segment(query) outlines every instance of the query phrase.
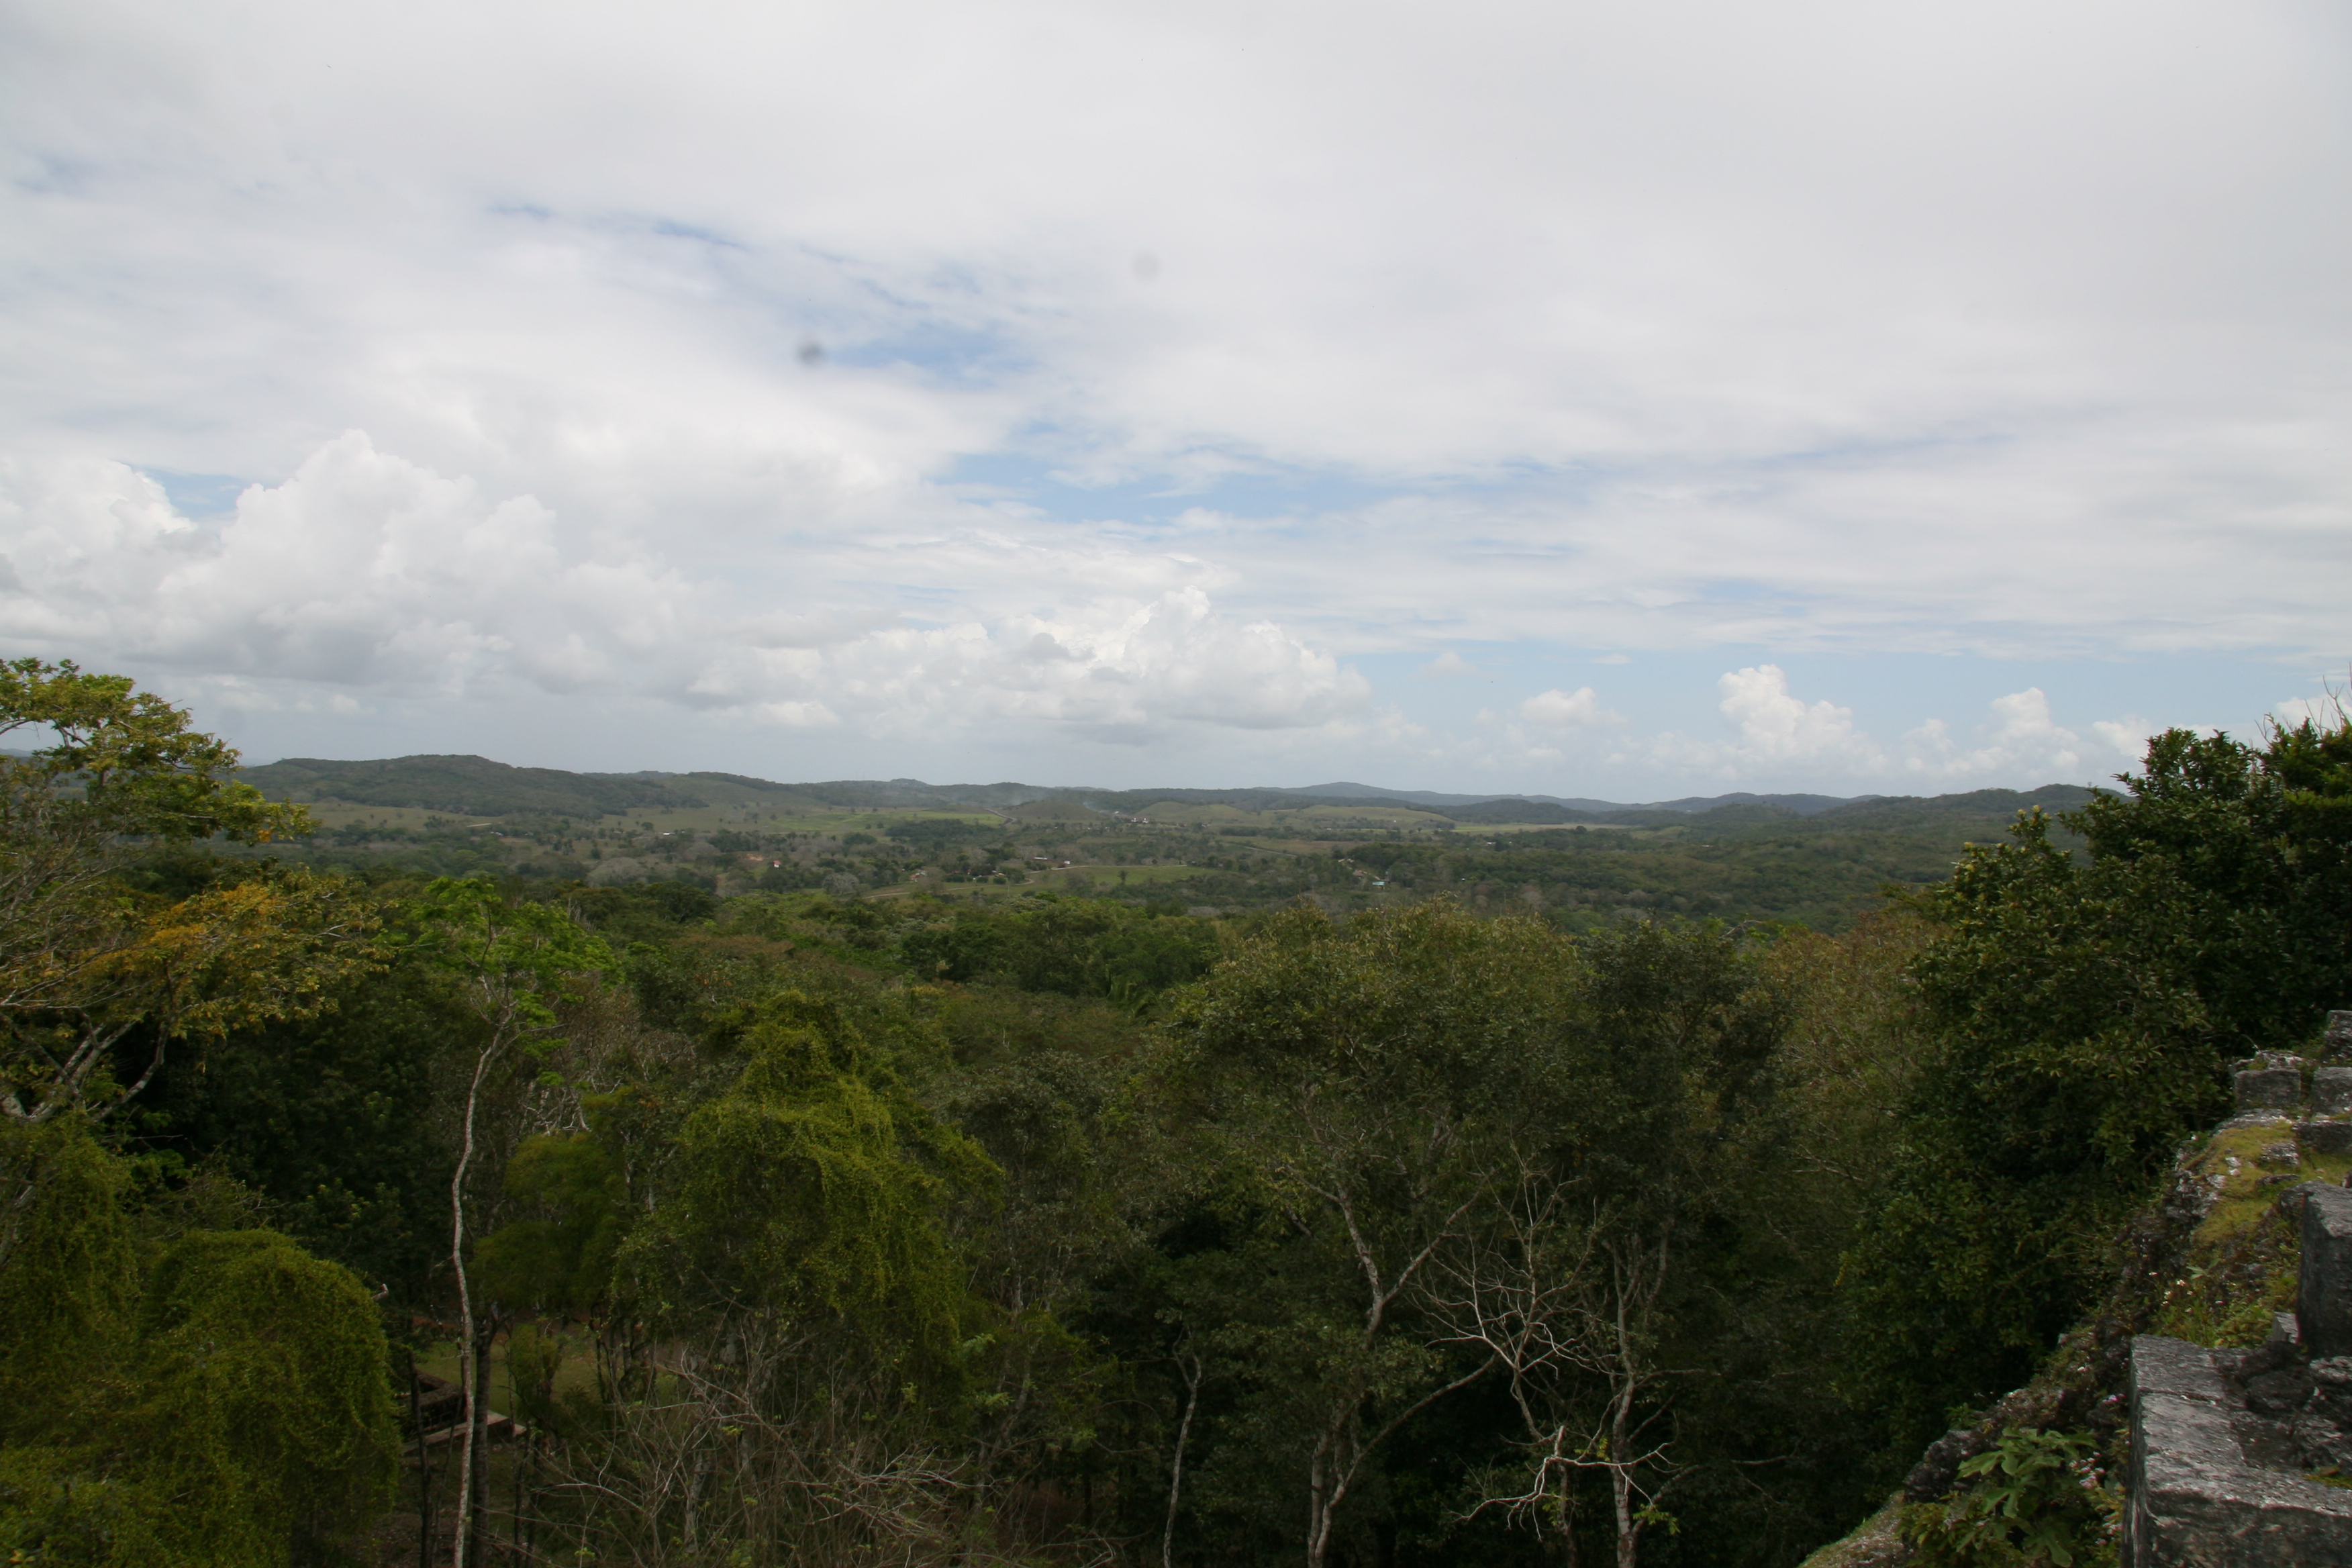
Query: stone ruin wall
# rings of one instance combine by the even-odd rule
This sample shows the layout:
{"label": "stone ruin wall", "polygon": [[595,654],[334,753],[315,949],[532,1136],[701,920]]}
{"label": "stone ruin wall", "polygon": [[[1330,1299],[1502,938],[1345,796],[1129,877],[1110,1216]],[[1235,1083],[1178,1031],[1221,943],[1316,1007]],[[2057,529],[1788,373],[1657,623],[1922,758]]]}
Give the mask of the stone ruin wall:
{"label": "stone ruin wall", "polygon": [[[2281,1201],[2299,1223],[2301,1251],[2296,1311],[2278,1314],[2267,1343],[2251,1350],[2212,1349],[2156,1335],[2133,1342],[2129,1379],[2130,1445],[2124,1568],[2352,1568],[2352,1490],[2309,1479],[2324,1469],[2352,1479],[2352,1189],[2310,1181],[2289,1190]],[[2224,1127],[2275,1124],[2306,1153],[2352,1153],[2352,1010],[2330,1013],[2321,1062],[2273,1053],[2242,1065],[2235,1078],[2238,1112]]]}

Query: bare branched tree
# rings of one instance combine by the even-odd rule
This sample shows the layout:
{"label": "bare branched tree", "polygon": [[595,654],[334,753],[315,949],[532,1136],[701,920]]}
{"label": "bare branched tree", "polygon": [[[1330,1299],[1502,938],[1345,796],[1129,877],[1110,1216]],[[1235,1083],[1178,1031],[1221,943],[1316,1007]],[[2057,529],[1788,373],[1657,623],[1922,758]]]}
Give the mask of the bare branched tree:
{"label": "bare branched tree", "polygon": [[1447,1286],[1435,1308],[1451,1342],[1481,1350],[1506,1373],[1523,1431],[1524,1485],[1493,1490],[1473,1511],[1495,1506],[1558,1531],[1573,1561],[1573,1480],[1579,1473],[1600,1472],[1610,1489],[1617,1568],[1636,1568],[1645,1530],[1665,1519],[1661,1501],[1684,1471],[1671,1458],[1671,1383],[1680,1373],[1659,1363],[1655,1316],[1674,1249],[1670,1219],[1639,1220],[1598,1207],[1576,1213],[1567,1189],[1531,1172],[1523,1177],[1504,1224],[1447,1262]]}

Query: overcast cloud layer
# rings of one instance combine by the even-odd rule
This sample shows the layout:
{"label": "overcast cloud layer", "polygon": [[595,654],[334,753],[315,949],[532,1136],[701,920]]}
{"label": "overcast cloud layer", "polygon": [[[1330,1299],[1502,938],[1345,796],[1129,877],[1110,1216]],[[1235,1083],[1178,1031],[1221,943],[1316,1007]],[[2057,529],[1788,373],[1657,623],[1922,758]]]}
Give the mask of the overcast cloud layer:
{"label": "overcast cloud layer", "polygon": [[1378,782],[1646,798],[1724,788],[1925,791],[2100,777],[2129,763],[2151,727],[2293,717],[2352,664],[2351,16],[2334,4],[983,5],[23,4],[0,5],[0,647],[134,672],[263,757],[465,750],[553,765],[1146,784]]}

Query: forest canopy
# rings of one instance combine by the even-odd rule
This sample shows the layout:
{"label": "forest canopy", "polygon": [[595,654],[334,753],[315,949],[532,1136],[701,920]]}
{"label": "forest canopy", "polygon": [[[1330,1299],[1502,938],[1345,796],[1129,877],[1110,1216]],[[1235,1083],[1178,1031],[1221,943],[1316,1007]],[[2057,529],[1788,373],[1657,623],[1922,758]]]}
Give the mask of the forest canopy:
{"label": "forest canopy", "polygon": [[1702,908],[1559,899],[1500,865],[1545,853],[1597,876],[1637,853],[1750,879],[1814,851],[1780,818],[1628,847],[1634,827],[1423,844],[1383,828],[1278,849],[1187,828],[1188,855],[1274,868],[1300,884],[1279,899],[1201,903],[1223,868],[1170,864],[1153,824],[1113,821],[1087,882],[1068,877],[1053,818],[966,813],[812,818],[740,800],[666,861],[656,817],[509,822],[538,862],[455,865],[422,837],[337,860],[301,809],[231,781],[235,753],[129,681],[26,660],[5,668],[0,721],[54,744],[0,763],[0,963],[12,981],[0,1148],[0,1542],[29,1562],[264,1563],[499,1558],[618,1563],[1094,1563],[1792,1564],[1874,1510],[1943,1423],[2019,1385],[2104,1287],[2116,1229],[2222,1107],[2233,1059],[2305,1042],[2352,988],[2352,730],[2307,723],[2252,742],[2170,731],[2120,788],[1971,846],[1819,921],[1717,918]]}

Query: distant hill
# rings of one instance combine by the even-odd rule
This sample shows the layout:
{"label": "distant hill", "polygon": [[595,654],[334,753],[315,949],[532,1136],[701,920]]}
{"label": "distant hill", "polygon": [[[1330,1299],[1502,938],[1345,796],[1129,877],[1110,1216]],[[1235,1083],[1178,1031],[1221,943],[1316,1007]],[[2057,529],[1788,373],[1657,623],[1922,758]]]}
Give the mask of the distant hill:
{"label": "distant hill", "polygon": [[1340,782],[1293,789],[1276,788],[1269,793],[1287,794],[1362,804],[1375,799],[1387,804],[1424,805],[1446,809],[1507,800],[1526,800],[1582,812],[1603,813],[1628,809],[1626,803],[1544,795],[1453,794],[1429,791],[1389,790],[1356,783]]}
{"label": "distant hill", "polygon": [[1347,781],[1303,788],[1111,790],[1014,783],[936,785],[914,779],[785,784],[719,772],[594,773],[513,766],[474,755],[421,755],[364,762],[294,758],[245,770],[239,775],[276,799],[418,808],[478,817],[541,815],[591,819],[652,808],[689,809],[712,805],[761,805],[776,808],[917,806],[994,809],[1042,820],[1074,818],[1087,812],[1134,812],[1169,802],[1262,812],[1315,805],[1398,808],[1471,825],[1564,826],[1579,823],[1648,824],[1702,818],[1713,828],[1799,816],[1823,826],[1876,827],[2006,819],[2032,805],[2053,812],[2078,807],[2094,793],[2082,786],[2053,784],[2031,792],[1984,790],[1933,797],[1734,794],[1642,804],[1541,795],[1486,795],[1385,790]]}
{"label": "distant hill", "polygon": [[1320,804],[1430,810],[1428,805],[1404,799],[1319,796],[1305,792],[1265,788],[1111,790],[1080,786],[1043,786],[1015,783],[936,785],[914,779],[785,784],[717,772],[590,773],[514,766],[474,755],[424,755],[363,762],[296,758],[243,770],[239,776],[274,798],[426,809],[479,817],[539,814],[590,818],[650,808],[691,808],[716,805],[762,804],[777,807],[979,806],[1047,820],[1112,811],[1133,811],[1168,800],[1260,810]]}
{"label": "distant hill", "polygon": [[2005,822],[2021,812],[2036,806],[2052,815],[2082,807],[2098,792],[2087,786],[2052,784],[2029,792],[1990,789],[1933,796],[1865,797],[1813,814],[1823,826],[1895,827],[1969,817],[1996,817]]}
{"label": "distant hill", "polygon": [[719,772],[592,773],[513,766],[473,755],[425,755],[370,761],[288,760],[241,771],[240,777],[277,799],[419,808],[483,817],[538,814],[592,818],[648,808],[690,809],[715,805],[765,805],[779,807],[983,805],[998,807],[1081,794],[1019,784],[935,786],[918,780],[852,781],[788,784]]}
{"label": "distant hill", "polygon": [[273,798],[310,802],[333,800],[358,805],[421,808],[478,817],[532,813],[593,818],[650,806],[709,805],[688,790],[637,776],[583,774],[541,768],[518,768],[474,755],[425,755],[373,761],[352,762],[296,758],[242,771],[240,777]]}
{"label": "distant hill", "polygon": [[1486,800],[1446,807],[1444,814],[1458,823],[1484,825],[1570,824],[1604,821],[1622,808],[1603,806],[1591,810],[1573,809],[1553,802],[1511,798]]}
{"label": "distant hill", "polygon": [[1764,805],[1781,808],[1800,816],[1809,816],[1876,801],[1882,797],[1872,795],[1840,797],[1805,794],[1757,795],[1745,793],[1735,793],[1711,797],[1685,797],[1679,800],[1652,803],[1642,809],[1704,814],[1733,806]]}
{"label": "distant hill", "polygon": [[1873,795],[1841,797],[1805,794],[1759,795],[1742,793],[1650,803],[1628,803],[1543,795],[1468,795],[1423,791],[1385,790],[1360,784],[1340,782],[1280,792],[1327,798],[1365,800],[1375,796],[1390,804],[1413,804],[1437,807],[1462,820],[1522,823],[1569,820],[1546,815],[1499,816],[1483,812],[1475,817],[1462,817],[1454,807],[1477,808],[1523,802],[1591,816],[1634,811],[1703,813],[1728,805],[1768,805],[1807,815],[1879,798]]}

